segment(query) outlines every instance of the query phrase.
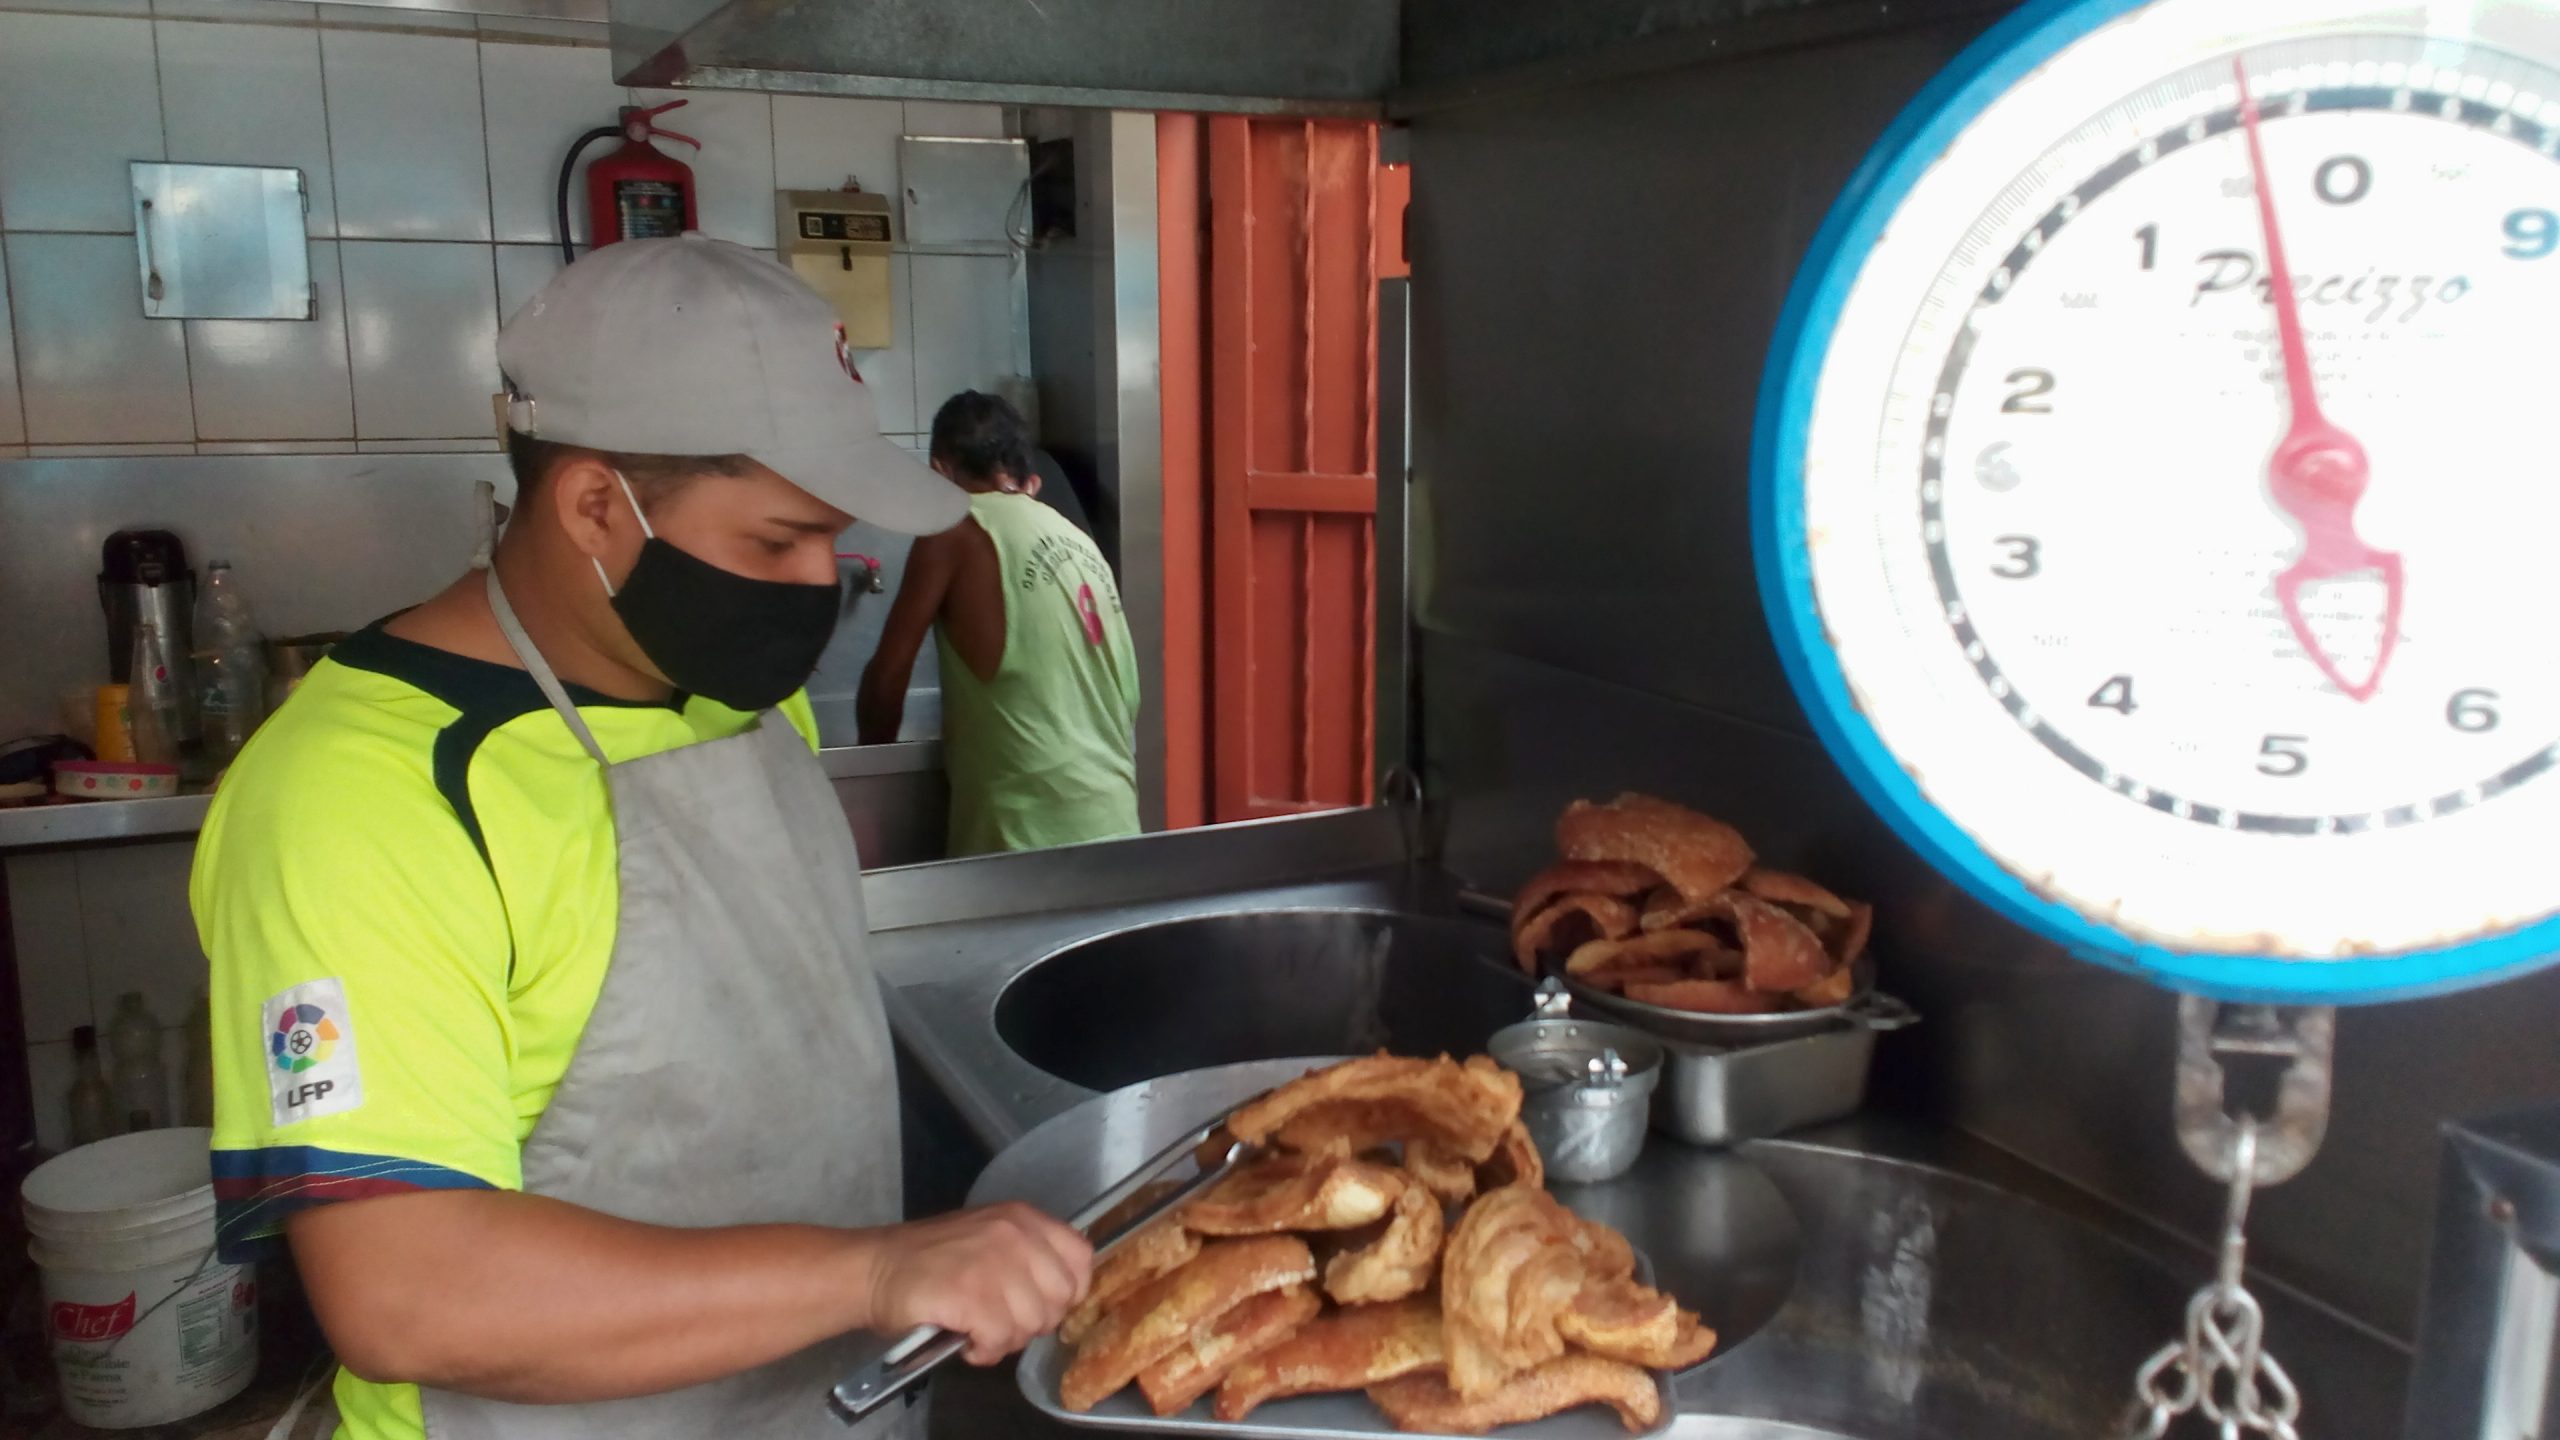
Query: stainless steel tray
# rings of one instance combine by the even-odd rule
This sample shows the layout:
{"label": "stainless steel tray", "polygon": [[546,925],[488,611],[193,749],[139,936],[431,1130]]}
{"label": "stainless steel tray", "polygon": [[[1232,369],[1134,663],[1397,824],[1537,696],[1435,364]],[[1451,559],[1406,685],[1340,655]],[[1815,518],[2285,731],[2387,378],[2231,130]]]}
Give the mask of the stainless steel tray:
{"label": "stainless steel tray", "polygon": [[1901,1001],[1877,991],[1873,962],[1863,957],[1854,962],[1852,995],[1840,1005],[1751,1015],[1704,1014],[1636,1001],[1597,987],[1564,973],[1559,962],[1549,962],[1548,971],[1562,981],[1577,1005],[1659,1036],[1692,1044],[1733,1047],[1761,1044],[1851,1026],[1872,1030],[1892,1030],[1915,1022],[1917,1014]]}
{"label": "stainless steel tray", "polygon": [[1652,1099],[1651,1123],[1656,1130],[1693,1145],[1718,1149],[1853,1115],[1863,1106],[1877,1032],[1864,1027],[1842,1026],[1828,1031],[1744,1047],[1712,1047],[1666,1042],[1667,1062]]}
{"label": "stainless steel tray", "polygon": [[[1220,1422],[1210,1414],[1211,1396],[1205,1396],[1185,1412],[1159,1418],[1133,1384],[1085,1413],[1068,1412],[1058,1401],[1058,1383],[1070,1357],[1054,1336],[1042,1336],[1025,1351],[1016,1370],[1021,1392],[1034,1407],[1061,1424],[1090,1429],[1197,1436],[1229,1436],[1252,1440],[1320,1440],[1415,1433],[1400,1431],[1361,1391],[1296,1397],[1264,1403],[1246,1421]],[[1628,1434],[1611,1408],[1589,1406],[1542,1420],[1499,1428],[1490,1434],[1522,1440],[1626,1440]],[[1678,1414],[1672,1372],[1656,1371],[1655,1378],[1661,1401],[1660,1420],[1640,1435],[1658,1436],[1669,1432]],[[1638,1255],[1638,1279],[1651,1284],[1654,1273],[1643,1255]]]}

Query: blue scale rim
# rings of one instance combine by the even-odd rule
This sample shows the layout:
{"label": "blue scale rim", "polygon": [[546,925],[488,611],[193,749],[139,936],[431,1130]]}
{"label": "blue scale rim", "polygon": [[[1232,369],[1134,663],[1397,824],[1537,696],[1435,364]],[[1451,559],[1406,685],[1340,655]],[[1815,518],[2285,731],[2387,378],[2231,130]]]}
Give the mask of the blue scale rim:
{"label": "blue scale rim", "polygon": [[1861,793],[1906,842],[2007,918],[2058,942],[2074,956],[2226,1001],[2266,1003],[2368,1003],[2452,992],[2515,977],[2560,957],[2560,917],[2459,944],[2337,961],[2181,951],[2140,940],[2032,892],[1921,792],[1853,702],[1814,603],[1804,524],[1802,468],[1815,388],[1832,335],[1857,272],[1890,218],[1955,136],[2019,80],[2069,45],[2150,0],[2035,0],[1993,27],[1920,92],[1884,134],[1850,181],[1812,244],[1781,315],[1759,401],[1753,457],[1752,532],[1758,581],[1784,666],[1818,734]]}

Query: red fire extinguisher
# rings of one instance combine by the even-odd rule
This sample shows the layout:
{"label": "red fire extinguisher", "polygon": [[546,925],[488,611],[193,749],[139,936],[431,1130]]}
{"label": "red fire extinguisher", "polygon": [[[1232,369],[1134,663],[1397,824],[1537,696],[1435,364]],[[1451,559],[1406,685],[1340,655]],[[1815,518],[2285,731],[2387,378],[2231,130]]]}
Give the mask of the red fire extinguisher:
{"label": "red fire extinguisher", "polygon": [[698,225],[691,167],[661,152],[650,141],[662,138],[702,148],[698,139],[655,126],[655,117],[689,102],[679,99],[650,108],[623,107],[619,126],[596,128],[579,137],[564,160],[560,176],[557,222],[564,259],[575,260],[567,228],[569,183],[580,153],[592,141],[621,135],[623,144],[591,165],[587,178],[591,249],[627,239],[673,236]]}

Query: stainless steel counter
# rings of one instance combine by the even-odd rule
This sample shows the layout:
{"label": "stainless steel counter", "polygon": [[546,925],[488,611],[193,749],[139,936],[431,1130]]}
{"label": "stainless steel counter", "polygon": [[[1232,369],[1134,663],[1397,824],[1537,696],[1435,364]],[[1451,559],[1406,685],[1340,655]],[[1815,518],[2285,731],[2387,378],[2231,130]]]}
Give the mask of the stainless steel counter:
{"label": "stainless steel counter", "polygon": [[[0,808],[0,851],[190,837],[199,832],[212,799],[209,794],[191,794],[156,799],[80,802]],[[880,746],[832,746],[819,751],[820,761],[831,781],[863,781],[891,777],[938,775],[942,768],[942,745],[937,739]]]}
{"label": "stainless steel counter", "polygon": [[[989,1151],[1000,1150],[1040,1123],[1092,1097],[1093,1091],[1041,1071],[1014,1053],[994,1029],[993,1012],[1004,986],[1036,962],[1069,944],[1133,926],[1234,911],[1336,906],[1446,910],[1438,877],[1418,877],[1388,860],[1396,837],[1375,816],[1353,813],[1129,840],[866,875],[866,899],[873,925],[872,958],[887,983],[891,1024],[910,1056]],[[951,910],[986,912],[1080,887],[1092,903],[978,919],[948,920]],[[1248,867],[1260,867],[1263,884],[1239,877]]]}
{"label": "stainless steel counter", "polygon": [[[1691,1149],[1656,1134],[1640,1167],[1622,1180],[1568,1194],[1664,1254],[1715,1253],[1741,1221],[1734,1197],[1775,1188],[1796,1231],[1785,1301],[1743,1342],[1681,1378],[1679,1435],[1728,1440],[2066,1440],[2111,1433],[2140,1362],[2181,1324],[2188,1295],[2211,1271],[2206,1256],[1973,1138],[1881,1114],[1719,1153]],[[1045,957],[1092,938],[1185,917],[1277,908],[1353,906],[1448,914],[1446,878],[1378,862],[1335,876],[1308,875],[1310,829],[1251,838],[1255,849],[1294,857],[1294,869],[1198,861],[1219,836],[1165,836],[1072,852],[869,876],[877,960],[891,987],[891,1020],[912,1072],[945,1098],[972,1140],[995,1152],[1095,1093],[1040,1070],[1016,1054],[996,1026],[997,1000],[1016,977]],[[2402,1349],[2290,1294],[2267,1287],[2267,1337],[2304,1389],[2306,1431],[2336,1440],[2382,1440],[2397,1435],[2408,1357]],[[1008,1369],[938,1379],[936,1432],[957,1435],[1065,1435],[1019,1401]],[[1035,1197],[1062,1214],[1084,1196],[1056,1192]],[[1058,899],[1066,875],[1082,888],[1080,905]],[[1027,912],[967,918],[972,903]],[[1107,1149],[1149,1148],[1135,1135],[1115,1135]],[[1211,881],[1174,894],[1169,874]],[[1201,953],[1204,970],[1237,957]]]}

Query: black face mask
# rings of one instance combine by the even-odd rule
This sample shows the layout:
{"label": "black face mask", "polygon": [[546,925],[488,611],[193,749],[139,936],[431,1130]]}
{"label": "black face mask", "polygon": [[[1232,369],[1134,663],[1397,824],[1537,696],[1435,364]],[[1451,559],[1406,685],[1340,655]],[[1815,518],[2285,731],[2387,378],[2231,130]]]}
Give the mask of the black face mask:
{"label": "black face mask", "polygon": [[741,711],[761,711],[782,701],[808,681],[837,626],[840,602],[840,585],[765,581],[744,576],[705,561],[650,533],[636,563],[619,590],[607,584],[612,607],[648,659],[676,686]]}

